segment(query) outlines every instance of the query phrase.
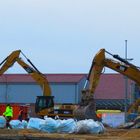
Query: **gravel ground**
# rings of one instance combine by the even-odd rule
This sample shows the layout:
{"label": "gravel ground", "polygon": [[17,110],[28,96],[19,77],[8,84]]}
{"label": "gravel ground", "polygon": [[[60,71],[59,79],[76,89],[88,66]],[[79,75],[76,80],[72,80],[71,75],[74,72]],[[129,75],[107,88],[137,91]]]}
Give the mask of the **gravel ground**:
{"label": "gravel ground", "polygon": [[13,130],[7,129],[0,129],[0,140],[140,140],[140,129],[107,129],[105,133],[103,134],[65,134],[51,133],[51,134],[38,131],[34,130],[25,129],[21,130],[17,130],[11,129]]}

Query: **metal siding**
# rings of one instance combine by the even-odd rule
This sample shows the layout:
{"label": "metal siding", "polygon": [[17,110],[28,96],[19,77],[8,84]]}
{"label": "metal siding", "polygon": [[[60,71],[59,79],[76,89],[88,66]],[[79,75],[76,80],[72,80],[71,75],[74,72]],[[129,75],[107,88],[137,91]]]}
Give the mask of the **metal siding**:
{"label": "metal siding", "polygon": [[55,98],[54,97],[54,102],[57,103],[71,103],[75,104],[75,84],[67,84],[63,83],[61,84],[51,84],[52,94]]}
{"label": "metal siding", "polygon": [[3,84],[1,85],[0,86],[0,103],[2,103],[6,101],[7,95],[7,85]]}
{"label": "metal siding", "polygon": [[[36,97],[36,96],[40,96],[43,95],[42,90],[38,85],[34,83],[30,84],[26,83],[12,83],[6,84],[6,85],[1,83],[0,86],[0,92],[1,90],[0,98],[0,102],[2,103],[6,102],[15,103],[35,103]],[[85,80],[85,78],[84,78],[78,83],[50,83],[51,91],[52,89],[52,96],[54,96],[54,102],[57,103],[71,103],[76,104],[80,102],[81,93],[81,89],[83,88]]]}
{"label": "metal siding", "polygon": [[75,104],[79,103],[78,102],[78,84],[75,84]]}
{"label": "metal siding", "polygon": [[[2,96],[3,94],[5,98],[7,93],[7,95],[7,99],[2,98],[0,101],[2,102],[15,103],[35,103],[36,97],[37,96],[42,95],[42,93],[40,92],[42,92],[40,87],[39,86],[34,84],[35,85],[31,84],[8,84],[7,87],[7,92],[6,91],[5,85],[0,85],[0,89]],[[1,90],[3,89],[5,88],[5,90]]]}
{"label": "metal siding", "polygon": [[84,77],[78,84],[78,93],[77,97],[78,95],[77,103],[80,103],[81,99],[81,92],[83,89],[86,79],[86,77]]}

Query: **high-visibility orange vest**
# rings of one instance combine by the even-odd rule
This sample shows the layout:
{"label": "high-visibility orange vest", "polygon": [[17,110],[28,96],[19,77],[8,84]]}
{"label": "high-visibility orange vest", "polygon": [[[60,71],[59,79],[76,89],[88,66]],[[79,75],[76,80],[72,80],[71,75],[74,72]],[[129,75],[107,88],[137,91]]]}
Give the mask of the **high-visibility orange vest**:
{"label": "high-visibility orange vest", "polygon": [[97,116],[98,118],[102,118],[102,114],[100,113],[98,113]]}

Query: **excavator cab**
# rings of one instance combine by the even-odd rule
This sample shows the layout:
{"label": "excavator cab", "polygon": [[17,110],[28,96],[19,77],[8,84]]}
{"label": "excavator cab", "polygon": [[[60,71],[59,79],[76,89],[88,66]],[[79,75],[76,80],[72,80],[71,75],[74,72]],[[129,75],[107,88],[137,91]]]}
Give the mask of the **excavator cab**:
{"label": "excavator cab", "polygon": [[37,96],[36,99],[35,107],[35,111],[38,115],[43,117],[45,113],[46,115],[49,114],[52,110],[53,112],[54,105],[54,101],[53,100],[54,96]]}

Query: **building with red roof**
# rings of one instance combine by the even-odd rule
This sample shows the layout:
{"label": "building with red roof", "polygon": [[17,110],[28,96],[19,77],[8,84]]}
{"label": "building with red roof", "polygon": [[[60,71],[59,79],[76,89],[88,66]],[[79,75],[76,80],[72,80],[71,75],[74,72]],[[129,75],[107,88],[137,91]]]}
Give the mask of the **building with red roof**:
{"label": "building with red roof", "polygon": [[[0,102],[3,103],[8,103],[6,102],[13,103],[35,103],[36,97],[36,96],[40,96],[43,95],[43,92],[41,88],[32,77],[28,74],[3,74],[0,78],[0,90],[1,92],[0,97]],[[54,99],[55,103],[71,103],[75,104],[80,102],[80,98],[81,94],[80,93],[86,79],[87,74],[45,74],[46,77],[50,85],[52,93],[52,96],[54,96]]]}
{"label": "building with red roof", "polygon": [[[29,74],[2,74],[0,78],[0,102],[3,103],[35,103],[36,97],[36,96],[40,96],[43,95],[42,89],[40,87]],[[54,99],[55,103],[71,103],[76,104],[80,103],[81,95],[81,90],[83,89],[87,74],[45,74],[46,78],[47,78],[51,88],[52,94],[55,98]],[[113,74],[103,74],[101,75],[99,83],[95,91],[94,95],[98,108],[103,107],[107,108],[110,104],[115,107],[119,105],[121,106],[123,105],[126,98],[126,92],[125,77],[120,74],[117,73]],[[127,90],[127,97],[131,103],[134,99],[133,88],[134,82],[128,79]]]}

